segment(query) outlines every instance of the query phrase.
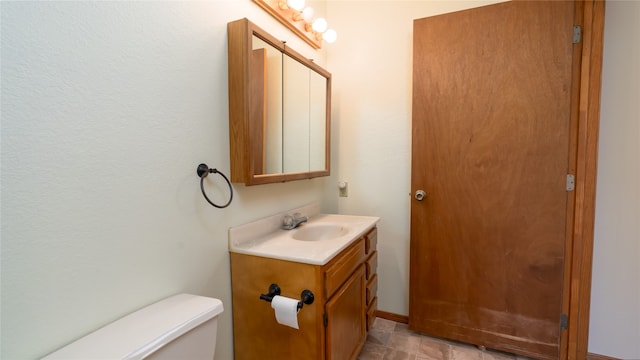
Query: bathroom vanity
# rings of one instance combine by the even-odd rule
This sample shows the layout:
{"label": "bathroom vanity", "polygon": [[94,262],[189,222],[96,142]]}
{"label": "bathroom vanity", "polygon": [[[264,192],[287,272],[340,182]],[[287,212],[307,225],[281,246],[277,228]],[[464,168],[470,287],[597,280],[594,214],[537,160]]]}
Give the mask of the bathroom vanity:
{"label": "bathroom vanity", "polygon": [[[373,320],[377,302],[377,249],[377,217],[338,215],[316,215],[310,217],[308,222],[293,230],[276,230],[266,234],[256,234],[240,227],[230,229],[230,250],[232,283],[235,359],[330,359],[339,360],[356,359],[365,341],[368,328]],[[281,296],[300,299],[303,290],[310,290],[314,295],[313,303],[303,305],[298,314],[298,329],[277,323],[270,301],[261,300],[260,295],[267,294],[271,284],[277,284],[281,290]]]}

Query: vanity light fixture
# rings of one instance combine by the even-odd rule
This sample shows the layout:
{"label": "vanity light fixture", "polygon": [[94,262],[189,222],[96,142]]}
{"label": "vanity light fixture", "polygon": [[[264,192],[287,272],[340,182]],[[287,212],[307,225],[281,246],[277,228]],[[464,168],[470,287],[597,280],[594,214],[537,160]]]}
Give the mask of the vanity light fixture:
{"label": "vanity light fixture", "polygon": [[331,29],[329,29],[323,33],[323,38],[326,42],[331,43],[335,42],[337,38],[337,34],[335,30]]}
{"label": "vanity light fixture", "polygon": [[287,3],[288,6],[295,10],[299,12],[303,10],[305,3],[305,1],[303,0],[288,0]]}
{"label": "vanity light fixture", "polygon": [[323,18],[317,18],[312,24],[312,29],[319,33],[322,33],[326,31],[328,26],[328,25],[327,21]]}
{"label": "vanity light fixture", "polygon": [[327,20],[321,17],[314,17],[314,10],[310,7],[305,7],[305,0],[252,0],[255,2],[315,49],[320,49],[323,40],[329,43],[333,43],[337,37],[336,31],[328,28]]}
{"label": "vanity light fixture", "polygon": [[312,22],[312,21],[314,17],[314,10],[313,8],[308,6],[303,9],[301,14],[304,21],[308,23]]}

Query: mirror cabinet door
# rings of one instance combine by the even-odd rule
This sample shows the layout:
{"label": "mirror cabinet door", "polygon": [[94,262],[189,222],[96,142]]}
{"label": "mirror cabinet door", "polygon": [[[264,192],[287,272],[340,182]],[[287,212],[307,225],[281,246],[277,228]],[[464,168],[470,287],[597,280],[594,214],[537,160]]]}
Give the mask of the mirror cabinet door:
{"label": "mirror cabinet door", "polygon": [[309,112],[310,108],[309,79],[309,69],[304,65],[287,55],[284,55],[283,68],[283,91],[284,95],[283,112],[283,122],[284,126],[283,139],[284,173],[309,172]]}
{"label": "mirror cabinet door", "polygon": [[[254,133],[256,145],[255,156],[263,159],[262,166],[254,166],[254,174],[272,174],[283,173],[283,119],[282,106],[283,102],[282,93],[283,84],[282,79],[283,73],[282,52],[253,34],[252,39],[252,48],[254,55],[251,60],[254,68],[263,68],[264,75],[260,75],[260,69],[255,70],[251,72],[250,82],[258,84],[263,83],[263,87],[258,86],[252,93],[255,107],[261,109],[251,113],[256,120],[254,124],[257,129]],[[256,160],[255,164],[260,163]]]}
{"label": "mirror cabinet door", "polygon": [[310,96],[309,127],[310,131],[309,146],[309,167],[310,171],[322,171],[328,168],[327,164],[328,158],[328,142],[327,125],[328,93],[327,78],[313,70],[310,70],[310,79],[309,90]]}
{"label": "mirror cabinet door", "polygon": [[283,67],[284,88],[283,93],[284,106],[283,119],[283,168],[285,173],[309,171],[307,172],[326,170],[327,88],[327,80],[324,76],[289,56],[284,54]]}

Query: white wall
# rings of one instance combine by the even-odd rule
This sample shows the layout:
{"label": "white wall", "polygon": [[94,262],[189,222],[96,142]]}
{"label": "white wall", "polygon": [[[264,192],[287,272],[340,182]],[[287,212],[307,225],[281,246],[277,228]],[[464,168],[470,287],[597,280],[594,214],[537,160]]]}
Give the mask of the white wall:
{"label": "white wall", "polygon": [[[207,204],[200,193],[196,167],[202,161],[229,174],[226,22],[247,17],[307,56],[324,65],[324,51],[314,51],[250,0],[197,2],[1,2],[2,169],[1,359],[35,359],[125,314],[174,293],[185,292],[221,298],[225,307],[220,326],[217,359],[232,359],[230,272],[227,249],[227,231],[230,227],[316,201],[322,202],[325,211],[335,211],[335,201],[322,196],[330,178],[246,188],[236,183],[234,201],[228,209],[218,210]],[[226,202],[226,185],[214,176],[207,180],[209,195],[217,202]]]}
{"label": "white wall", "polygon": [[608,1],[606,7],[603,69],[596,206],[596,211],[589,351],[595,353],[604,354],[623,359],[640,359],[640,150],[640,1]]}

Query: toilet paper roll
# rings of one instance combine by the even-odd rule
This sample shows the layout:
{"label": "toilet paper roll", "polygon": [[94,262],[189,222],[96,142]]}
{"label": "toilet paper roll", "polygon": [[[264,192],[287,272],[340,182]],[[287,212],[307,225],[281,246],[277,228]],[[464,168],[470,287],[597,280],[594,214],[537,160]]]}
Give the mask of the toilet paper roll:
{"label": "toilet paper roll", "polygon": [[298,311],[297,307],[299,300],[281,296],[277,295],[272,298],[271,306],[275,311],[276,321],[280,324],[288,326],[299,330],[297,315]]}

